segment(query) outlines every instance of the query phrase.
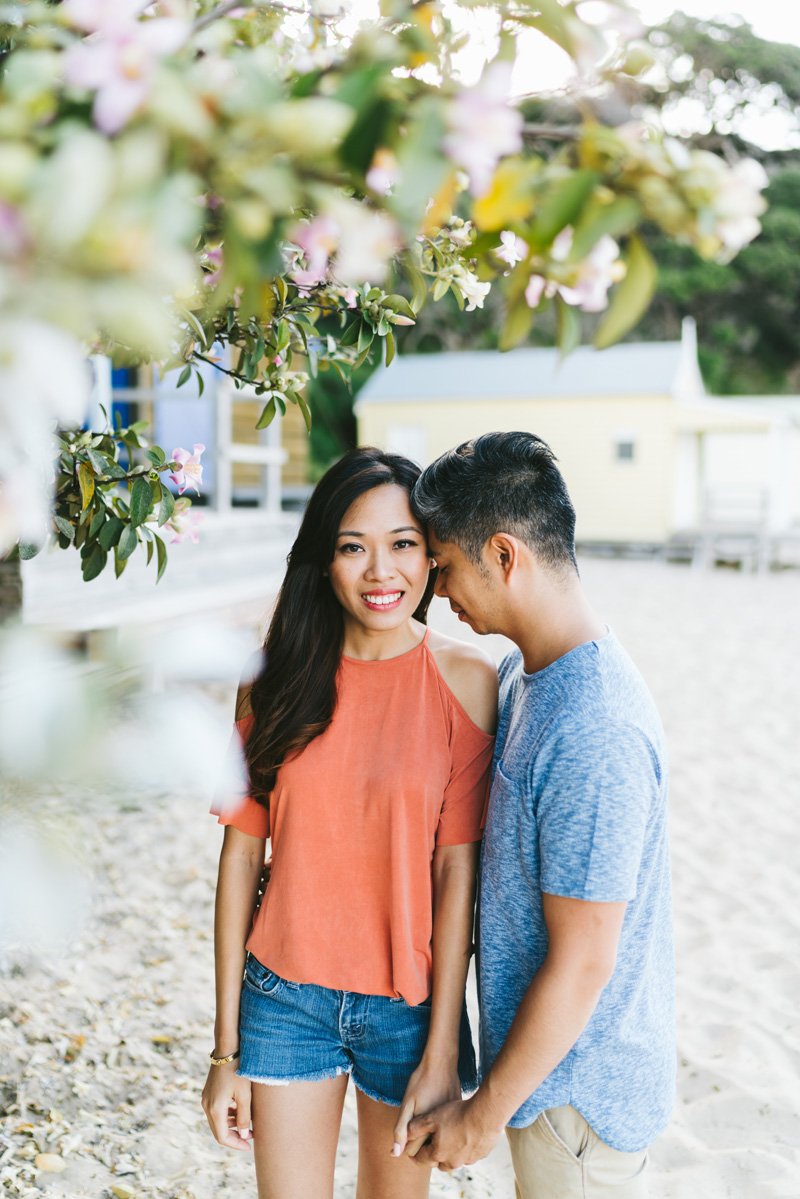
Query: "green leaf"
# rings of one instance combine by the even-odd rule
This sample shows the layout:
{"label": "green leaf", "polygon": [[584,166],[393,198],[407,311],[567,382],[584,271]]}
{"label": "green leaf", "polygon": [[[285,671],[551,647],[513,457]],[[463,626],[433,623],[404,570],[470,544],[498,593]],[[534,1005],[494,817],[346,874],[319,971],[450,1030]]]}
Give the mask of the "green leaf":
{"label": "green leaf", "polygon": [[555,300],[557,323],[556,341],[562,359],[570,353],[580,344],[582,335],[582,324],[579,310],[566,303],[561,296],[557,296]]}
{"label": "green leaf", "polygon": [[204,392],[205,388],[205,381],[204,377],[200,371],[196,369],[195,374],[198,391],[198,396],[202,396]]}
{"label": "green leaf", "polygon": [[529,239],[534,248],[543,248],[549,246],[561,230],[570,225],[574,225],[595,187],[599,177],[596,172],[587,170],[579,170],[571,172],[548,189],[539,205],[534,222],[530,230]]}
{"label": "green leaf", "polygon": [[75,528],[72,523],[59,515],[54,515],[54,524],[62,535],[67,538],[70,543],[74,540],[75,534]]}
{"label": "green leaf", "polygon": [[126,477],[126,473],[119,463],[110,458],[106,458],[106,474],[112,479],[118,480]]}
{"label": "green leaf", "polygon": [[407,299],[401,295],[393,293],[387,296],[382,306],[390,308],[394,311],[411,319],[415,319],[417,314]]}
{"label": "green leaf", "polygon": [[353,321],[347,328],[339,340],[342,347],[354,345],[359,339],[362,322],[360,318]]}
{"label": "green leaf", "polygon": [[513,306],[509,312],[499,337],[498,346],[501,351],[510,350],[520,343],[527,335],[533,325],[534,315],[533,311],[523,299]]}
{"label": "green leaf", "polygon": [[92,548],[88,556],[83,559],[82,566],[82,576],[85,582],[91,581],[99,575],[105,567],[107,559],[107,553],[97,541]]}
{"label": "green leaf", "polygon": [[120,557],[119,548],[115,546],[114,553],[114,562],[115,576],[117,579],[120,577],[127,565],[128,559]]}
{"label": "green leaf", "polygon": [[272,422],[276,414],[276,402],[274,396],[268,402],[263,409],[256,425],[256,429],[262,429],[268,427]]}
{"label": "green leaf", "polygon": [[619,237],[628,233],[637,223],[641,215],[641,205],[630,196],[621,196],[609,203],[601,203],[594,199],[588,204],[575,228],[569,259],[573,261],[582,261],[603,236]]}
{"label": "green leaf", "polygon": [[164,465],[167,460],[165,451],[160,446],[154,446],[146,451],[146,455],[154,467],[158,468]]}
{"label": "green leaf", "polygon": [[308,434],[311,432],[312,420],[312,415],[308,403],[302,395],[298,394],[297,399],[297,403],[302,413]]}
{"label": "green leaf", "polygon": [[657,280],[657,267],[650,253],[638,237],[631,237],[626,258],[627,272],[625,277],[615,289],[611,303],[592,341],[596,348],[603,349],[619,341],[640,319],[648,307],[653,295]]}
{"label": "green leaf", "polygon": [[131,497],[130,504],[131,524],[135,528],[141,525],[149,514],[152,508],[152,493],[149,481],[143,477],[139,477],[134,480],[131,489]]}
{"label": "green leaf", "polygon": [[388,368],[395,356],[395,340],[392,332],[390,331],[386,334],[385,341],[385,364]]}
{"label": "green leaf", "polygon": [[126,525],[119,539],[116,551],[117,557],[122,561],[128,559],[136,549],[138,544],[138,539],[135,527],[131,525]]}
{"label": "green leaf", "polygon": [[372,344],[375,336],[374,330],[364,321],[359,332],[357,347],[360,355],[368,350]]}
{"label": "green leaf", "polygon": [[146,542],[146,566],[149,566],[153,556],[155,546],[154,541],[151,539]]}
{"label": "green leaf", "polygon": [[176,388],[182,387],[188,380],[192,372],[192,368],[190,364],[186,364],[181,371],[176,384]]}
{"label": "green leaf", "polygon": [[204,349],[208,348],[208,340],[204,329],[197,317],[193,312],[186,310],[183,314],[185,320],[197,337]]}
{"label": "green leaf", "polygon": [[92,519],[89,529],[89,537],[94,540],[98,535],[106,521],[106,513],[105,508],[101,507],[95,513]]}
{"label": "green leaf", "polygon": [[175,506],[175,499],[171,491],[162,482],[161,487],[161,501],[159,507],[158,518],[157,522],[159,527],[163,526],[170,518],[173,514]]}
{"label": "green leaf", "polygon": [[20,542],[18,546],[18,557],[24,561],[30,560],[38,554],[43,546],[28,542]]}
{"label": "green leaf", "polygon": [[106,457],[95,449],[89,448],[87,451],[87,456],[95,472],[99,475],[103,475],[107,473],[107,461]]}
{"label": "green leaf", "polygon": [[125,525],[118,517],[111,515],[103,526],[98,535],[98,542],[107,551],[111,549],[119,540]]}
{"label": "green leaf", "polygon": [[160,537],[156,536],[155,539],[156,543],[157,563],[157,573],[156,584],[160,581],[167,564],[167,548],[165,543]]}

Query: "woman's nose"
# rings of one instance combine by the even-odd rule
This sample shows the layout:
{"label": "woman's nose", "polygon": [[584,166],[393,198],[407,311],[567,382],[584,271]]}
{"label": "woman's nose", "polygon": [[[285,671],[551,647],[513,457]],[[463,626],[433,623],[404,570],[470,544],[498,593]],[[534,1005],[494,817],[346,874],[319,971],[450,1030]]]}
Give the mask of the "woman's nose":
{"label": "woman's nose", "polygon": [[367,577],[371,579],[379,580],[391,577],[394,573],[394,567],[392,563],[390,555],[379,551],[371,555],[366,573]]}

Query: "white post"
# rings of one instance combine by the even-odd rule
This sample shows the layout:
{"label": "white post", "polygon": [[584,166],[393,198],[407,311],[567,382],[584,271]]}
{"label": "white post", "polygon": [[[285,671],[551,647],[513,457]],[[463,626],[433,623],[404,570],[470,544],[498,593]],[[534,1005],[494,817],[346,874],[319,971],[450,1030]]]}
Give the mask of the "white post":
{"label": "white post", "polygon": [[216,421],[215,453],[216,459],[216,485],[214,501],[214,509],[218,512],[230,511],[232,503],[232,475],[233,467],[231,455],[233,415],[232,394],[232,387],[227,379],[222,379],[216,389],[216,401],[215,405]]}

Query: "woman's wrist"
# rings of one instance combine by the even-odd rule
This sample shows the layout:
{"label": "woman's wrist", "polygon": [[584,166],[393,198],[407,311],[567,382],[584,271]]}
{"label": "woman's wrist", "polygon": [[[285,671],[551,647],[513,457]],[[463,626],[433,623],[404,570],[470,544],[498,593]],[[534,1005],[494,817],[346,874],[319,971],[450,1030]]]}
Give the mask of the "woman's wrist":
{"label": "woman's wrist", "polygon": [[456,1070],[458,1066],[459,1056],[458,1044],[440,1044],[428,1041],[420,1063],[430,1068]]}
{"label": "woman's wrist", "polygon": [[215,1028],[214,1037],[214,1057],[226,1057],[238,1051],[239,1047],[239,1033],[238,1028],[232,1029]]}

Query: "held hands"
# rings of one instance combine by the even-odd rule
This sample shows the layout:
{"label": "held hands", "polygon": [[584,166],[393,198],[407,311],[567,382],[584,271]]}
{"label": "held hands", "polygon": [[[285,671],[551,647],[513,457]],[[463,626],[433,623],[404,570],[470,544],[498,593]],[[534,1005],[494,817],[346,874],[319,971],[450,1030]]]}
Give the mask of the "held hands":
{"label": "held hands", "polygon": [[252,1134],[251,1127],[251,1082],[237,1075],[235,1063],[211,1067],[202,1093],[202,1105],[212,1132],[219,1145],[233,1149],[250,1151]]}
{"label": "held hands", "polygon": [[474,1097],[467,1100],[444,1103],[426,1114],[413,1119],[408,1129],[409,1142],[425,1141],[415,1154],[416,1163],[428,1166],[436,1165],[441,1170],[449,1171],[475,1162],[487,1156],[498,1139],[502,1130],[484,1124],[480,1119]]}
{"label": "held hands", "polygon": [[424,1144],[425,1136],[409,1137],[408,1128],[413,1117],[425,1113],[450,1100],[460,1100],[461,1090],[457,1067],[434,1066],[424,1058],[409,1079],[394,1132],[393,1156],[398,1157],[405,1152],[413,1158]]}

